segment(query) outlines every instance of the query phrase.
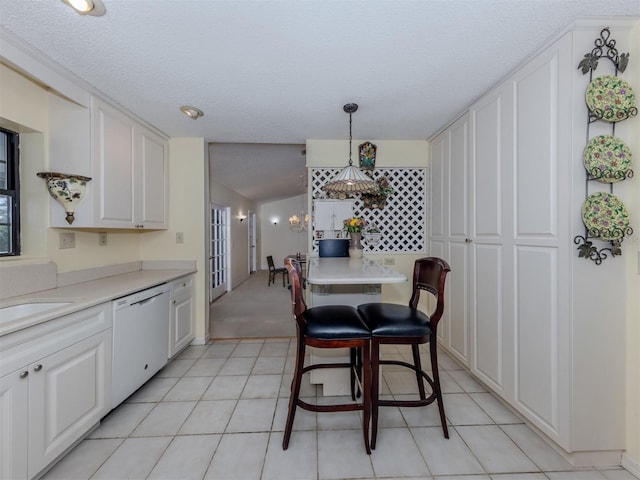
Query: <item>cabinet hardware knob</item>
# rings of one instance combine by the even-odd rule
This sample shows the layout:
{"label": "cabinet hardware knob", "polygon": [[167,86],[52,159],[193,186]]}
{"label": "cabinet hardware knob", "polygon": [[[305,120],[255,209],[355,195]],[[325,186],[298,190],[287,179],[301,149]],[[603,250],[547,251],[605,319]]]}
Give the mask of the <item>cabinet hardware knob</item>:
{"label": "cabinet hardware knob", "polygon": [[465,243],[471,243],[472,241],[471,239],[467,238],[465,239]]}
{"label": "cabinet hardware knob", "polygon": [[19,377],[22,379],[26,378],[29,374],[29,372],[28,371],[24,371],[20,373]]}
{"label": "cabinet hardware knob", "polygon": [[176,304],[176,300],[173,300],[173,304]]}
{"label": "cabinet hardware knob", "polygon": [[43,366],[40,364],[39,364],[34,367],[34,371],[39,372],[41,369],[42,371]]}

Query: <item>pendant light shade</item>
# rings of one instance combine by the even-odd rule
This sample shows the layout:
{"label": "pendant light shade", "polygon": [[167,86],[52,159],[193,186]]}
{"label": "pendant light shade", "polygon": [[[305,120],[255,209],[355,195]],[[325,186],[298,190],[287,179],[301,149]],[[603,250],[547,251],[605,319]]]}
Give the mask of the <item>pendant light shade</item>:
{"label": "pendant light shade", "polygon": [[349,114],[349,164],[337,176],[322,187],[324,191],[331,193],[367,193],[377,190],[378,186],[376,182],[361,171],[359,168],[352,165],[352,114],[358,109],[358,105],[354,103],[344,105],[343,110]]}

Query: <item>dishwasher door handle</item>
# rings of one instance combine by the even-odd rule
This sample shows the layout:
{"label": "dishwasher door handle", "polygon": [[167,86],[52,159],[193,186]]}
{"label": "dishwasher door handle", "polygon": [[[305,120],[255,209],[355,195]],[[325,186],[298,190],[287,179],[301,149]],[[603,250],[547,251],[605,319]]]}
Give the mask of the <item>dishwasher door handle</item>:
{"label": "dishwasher door handle", "polygon": [[154,295],[150,296],[131,304],[131,306],[138,305],[143,305],[150,302],[155,298],[163,294],[165,292],[159,292]]}

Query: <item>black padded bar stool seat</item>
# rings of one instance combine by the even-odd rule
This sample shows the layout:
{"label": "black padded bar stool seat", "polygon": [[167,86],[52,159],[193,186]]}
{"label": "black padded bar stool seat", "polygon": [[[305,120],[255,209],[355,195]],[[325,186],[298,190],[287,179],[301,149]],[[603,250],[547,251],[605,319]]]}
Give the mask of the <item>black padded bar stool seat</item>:
{"label": "black padded bar stool seat", "polygon": [[[330,305],[307,308],[303,296],[300,275],[300,266],[295,260],[287,258],[285,264],[290,278],[293,311],[296,322],[297,336],[296,358],[283,443],[284,451],[288,448],[297,407],[316,412],[330,412],[363,411],[363,434],[366,453],[371,454],[369,431],[371,415],[371,392],[370,347],[371,333],[368,327],[355,308],[347,305]],[[303,374],[321,368],[349,368],[352,403],[322,405],[305,402],[299,396]],[[348,348],[350,352],[349,362],[335,363],[318,363],[304,366],[306,346],[325,349],[338,348]],[[356,382],[361,386],[357,390],[362,392],[362,402],[356,399]]]}
{"label": "black padded bar stool seat", "polygon": [[[371,348],[372,391],[371,448],[375,449],[377,438],[378,412],[380,406],[418,407],[437,402],[443,431],[445,438],[449,438],[439,377],[437,355],[437,341],[436,328],[444,310],[445,278],[450,269],[446,261],[435,257],[428,257],[415,260],[412,294],[408,305],[402,305],[378,302],[359,305],[357,310],[365,320],[372,333]],[[416,375],[419,398],[414,400],[379,399],[380,365],[398,365],[411,369]],[[412,350],[413,364],[400,360],[380,358],[380,344],[410,345]],[[421,291],[425,291],[436,297],[436,307],[434,312],[429,316],[418,310],[418,305]],[[431,363],[431,376],[424,371],[421,364],[419,345],[428,343]],[[427,396],[424,385],[425,380],[433,392]]]}

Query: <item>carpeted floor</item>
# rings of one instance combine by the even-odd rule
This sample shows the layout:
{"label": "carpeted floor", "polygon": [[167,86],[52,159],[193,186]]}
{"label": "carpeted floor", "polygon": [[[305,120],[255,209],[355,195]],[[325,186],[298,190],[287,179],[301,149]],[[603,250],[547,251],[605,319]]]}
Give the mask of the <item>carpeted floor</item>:
{"label": "carpeted floor", "polygon": [[290,289],[282,286],[281,274],[277,276],[275,285],[267,286],[268,280],[268,271],[262,270],[251,275],[249,279],[232,291],[225,294],[210,305],[210,334],[213,339],[294,337],[296,333],[291,307]]}

